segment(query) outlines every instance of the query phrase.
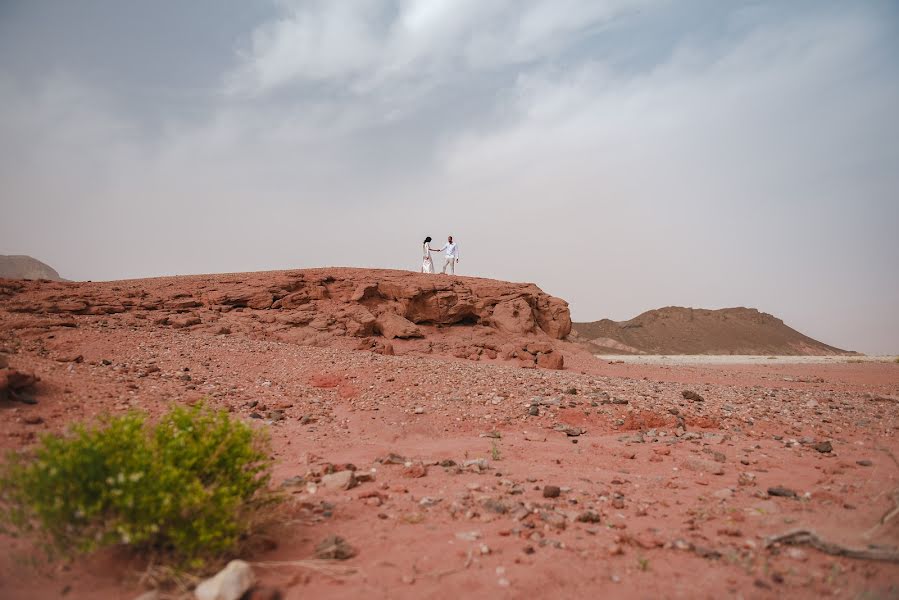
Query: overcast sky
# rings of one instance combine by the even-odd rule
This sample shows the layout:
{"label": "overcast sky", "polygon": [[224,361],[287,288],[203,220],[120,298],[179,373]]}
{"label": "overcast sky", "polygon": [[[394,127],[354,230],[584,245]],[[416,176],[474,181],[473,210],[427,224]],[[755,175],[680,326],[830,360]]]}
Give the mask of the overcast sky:
{"label": "overcast sky", "polygon": [[461,247],[460,273],[533,283],[569,301],[575,320],[626,319],[660,306],[756,307],[825,342],[870,353],[899,353],[899,4],[893,1],[489,0],[278,1],[2,0],[0,4],[0,253],[34,255],[71,279],[112,279],[158,275],[329,266],[418,268],[421,239],[454,234]]}

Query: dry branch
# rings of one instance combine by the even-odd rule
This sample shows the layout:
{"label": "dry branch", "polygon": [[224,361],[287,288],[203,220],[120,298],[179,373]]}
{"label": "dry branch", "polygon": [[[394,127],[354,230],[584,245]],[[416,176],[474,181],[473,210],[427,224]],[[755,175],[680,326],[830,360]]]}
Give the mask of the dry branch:
{"label": "dry branch", "polygon": [[[899,515],[899,486],[890,493],[894,506],[887,510],[875,525],[864,534],[864,538],[869,538],[875,532],[898,515]],[[888,455],[899,468],[899,461],[892,451],[884,447],[877,448]]]}
{"label": "dry branch", "polygon": [[807,545],[827,554],[852,558],[899,563],[899,549],[874,546],[862,549],[851,548],[823,540],[815,533],[809,530],[799,529],[766,538],[764,548],[768,548],[774,544],[781,543],[795,545]]}

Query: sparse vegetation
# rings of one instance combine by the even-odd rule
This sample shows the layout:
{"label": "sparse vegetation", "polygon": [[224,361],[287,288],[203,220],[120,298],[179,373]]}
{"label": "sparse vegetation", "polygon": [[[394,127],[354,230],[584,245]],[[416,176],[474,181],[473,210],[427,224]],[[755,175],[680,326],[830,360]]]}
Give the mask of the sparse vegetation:
{"label": "sparse vegetation", "polygon": [[640,571],[647,572],[649,569],[650,563],[648,558],[642,557],[638,557],[637,562],[637,566]]}
{"label": "sparse vegetation", "polygon": [[108,418],[96,426],[76,425],[65,435],[46,435],[31,453],[11,454],[0,470],[0,522],[12,533],[36,535],[49,549],[67,554],[118,545],[156,556],[180,567],[197,568],[234,550],[259,508],[273,498],[266,494],[271,465],[265,437],[242,422],[230,418],[228,414],[199,406],[191,408],[176,407],[152,425],[141,412]]}
{"label": "sparse vegetation", "polygon": [[498,446],[496,442],[494,441],[493,440],[492,445],[491,453],[493,461],[497,461],[501,460],[501,454]]}
{"label": "sparse vegetation", "polygon": [[841,567],[838,563],[833,563],[828,574],[826,579],[827,585],[832,586],[839,580],[841,575],[843,571]]}

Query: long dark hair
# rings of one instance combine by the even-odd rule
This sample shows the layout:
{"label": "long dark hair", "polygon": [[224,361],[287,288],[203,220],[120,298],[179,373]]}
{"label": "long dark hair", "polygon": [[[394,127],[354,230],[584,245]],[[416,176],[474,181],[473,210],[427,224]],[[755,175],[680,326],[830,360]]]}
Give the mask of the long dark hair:
{"label": "long dark hair", "polygon": [[432,240],[433,239],[429,236],[427,237],[426,237],[423,243],[430,243]]}

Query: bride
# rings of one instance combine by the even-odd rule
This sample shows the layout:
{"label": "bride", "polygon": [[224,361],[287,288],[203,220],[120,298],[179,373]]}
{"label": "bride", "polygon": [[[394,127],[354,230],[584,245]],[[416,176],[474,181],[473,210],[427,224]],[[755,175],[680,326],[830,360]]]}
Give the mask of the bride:
{"label": "bride", "polygon": [[433,265],[430,253],[437,250],[430,248],[429,244],[433,239],[429,236],[425,238],[423,243],[421,273],[434,273]]}

